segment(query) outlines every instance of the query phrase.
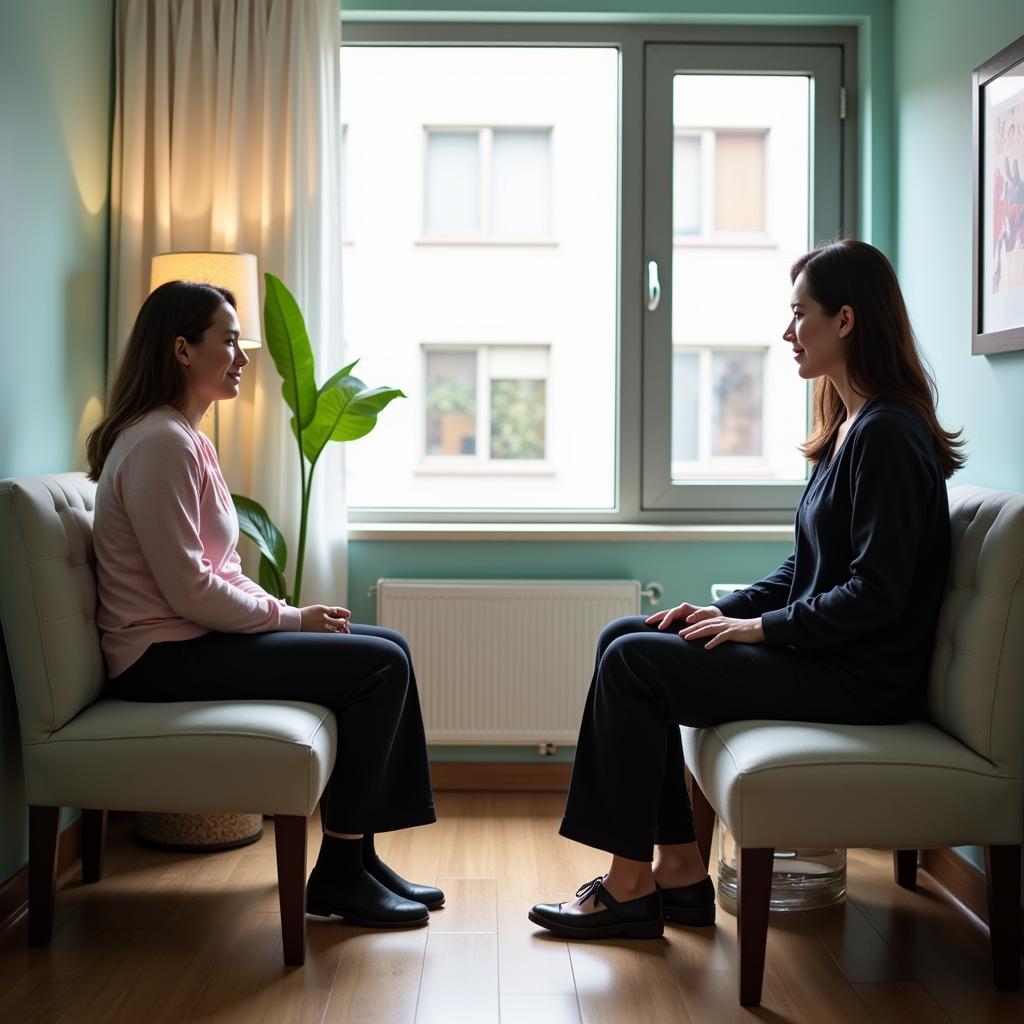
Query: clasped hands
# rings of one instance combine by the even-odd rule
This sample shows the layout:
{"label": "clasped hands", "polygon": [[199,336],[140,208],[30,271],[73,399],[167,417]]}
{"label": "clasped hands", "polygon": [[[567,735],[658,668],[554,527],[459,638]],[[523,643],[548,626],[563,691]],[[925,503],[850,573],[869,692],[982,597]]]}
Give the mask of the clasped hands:
{"label": "clasped hands", "polygon": [[656,625],[659,630],[666,630],[674,623],[685,622],[684,628],[678,630],[678,635],[685,640],[694,640],[706,637],[712,638],[703,646],[709,650],[725,642],[756,644],[765,642],[761,618],[740,619],[724,616],[716,606],[696,606],[685,602],[667,610],[656,612],[645,620],[647,625]]}
{"label": "clasped hands", "polygon": [[300,608],[301,623],[300,632],[307,632],[350,633],[349,622],[352,613],[346,608],[339,606],[310,605]]}

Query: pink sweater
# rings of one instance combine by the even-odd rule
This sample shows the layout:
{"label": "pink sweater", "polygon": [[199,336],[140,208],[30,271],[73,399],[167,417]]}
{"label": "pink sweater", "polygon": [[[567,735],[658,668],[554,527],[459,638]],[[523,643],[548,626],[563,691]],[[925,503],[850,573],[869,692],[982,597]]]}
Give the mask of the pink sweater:
{"label": "pink sweater", "polygon": [[243,574],[236,548],[239,532],[236,514],[212,444],[177,411],[165,406],[151,412],[119,434],[104,464],[96,494],[94,532],[99,601],[97,620],[109,675],[113,678],[129,668],[152,643],[190,639],[214,631],[246,633],[300,630],[300,611],[275,598]]}

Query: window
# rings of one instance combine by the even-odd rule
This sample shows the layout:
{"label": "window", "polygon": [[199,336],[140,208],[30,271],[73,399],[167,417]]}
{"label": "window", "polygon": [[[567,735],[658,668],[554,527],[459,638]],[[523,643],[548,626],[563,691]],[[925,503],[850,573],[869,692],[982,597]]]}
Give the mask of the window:
{"label": "window", "polygon": [[[838,88],[839,61],[827,49],[771,47],[737,48],[665,44],[650,47],[645,193],[648,210],[672,209],[672,220],[648,216],[645,248],[665,285],[663,296],[645,315],[645,361],[643,507],[685,510],[758,508],[764,516],[794,507],[806,479],[807,465],[799,448],[808,431],[809,389],[793,367],[791,349],[780,337],[789,319],[789,265],[818,238],[834,235],[841,181],[834,141],[841,126],[838,109],[823,108],[822,96]],[[671,125],[671,138],[651,128]]]}
{"label": "window", "polygon": [[808,466],[798,448],[808,430],[809,394],[780,335],[789,318],[789,265],[817,240],[856,231],[856,110],[847,118],[842,98],[857,70],[856,31],[845,28],[535,24],[380,23],[347,21],[342,63],[341,113],[353,141],[345,157],[352,239],[343,260],[344,337],[365,381],[401,387],[409,397],[390,406],[372,434],[346,449],[346,496],[352,520],[787,522],[804,486]]}
{"label": "window", "polygon": [[731,234],[760,235],[765,232],[765,154],[767,130],[749,131],[706,129],[701,131],[677,130],[675,137],[674,172],[674,233],[680,241],[690,237]]}
{"label": "window", "polygon": [[453,129],[427,128],[426,136],[424,235],[428,237],[479,236],[498,238],[546,238],[550,233],[550,131],[518,128]]}
{"label": "window", "polygon": [[346,448],[346,499],[350,508],[427,509],[563,510],[609,515],[615,506],[619,73],[615,48],[425,46],[345,46],[342,57],[341,116],[355,145],[348,146],[349,220],[354,241],[343,253],[343,333],[362,380],[401,388],[409,398],[390,404],[371,434]]}
{"label": "window", "polygon": [[499,462],[510,460],[541,460],[545,459],[547,370],[548,352],[546,347],[495,346],[457,349],[427,348],[424,353],[425,456]]}
{"label": "window", "polygon": [[757,473],[764,456],[763,429],[765,364],[768,350],[705,346],[700,348],[677,348],[673,354],[672,375],[673,410],[672,447],[673,477],[713,477],[725,468],[732,473],[737,460],[744,460],[744,473]]}

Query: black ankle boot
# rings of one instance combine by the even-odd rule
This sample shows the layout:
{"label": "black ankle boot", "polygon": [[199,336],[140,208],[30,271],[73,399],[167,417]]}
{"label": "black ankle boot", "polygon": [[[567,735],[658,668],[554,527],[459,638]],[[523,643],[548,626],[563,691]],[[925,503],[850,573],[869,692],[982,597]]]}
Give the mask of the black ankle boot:
{"label": "black ankle boot", "polygon": [[306,907],[308,913],[321,917],[340,916],[350,923],[370,927],[384,928],[410,926],[425,923],[430,917],[423,903],[403,898],[372,877],[362,866],[362,839],[347,840],[336,836],[324,835],[316,864],[307,882]]}
{"label": "black ankle boot", "polygon": [[407,927],[426,923],[429,919],[429,912],[423,904],[405,899],[388,889],[362,869],[357,877],[340,882],[329,877],[318,865],[313,870],[307,883],[306,896],[306,913],[322,917],[339,916],[351,924],[377,928]]}
{"label": "black ankle boot", "polygon": [[363,839],[362,848],[362,864],[368,874],[392,892],[408,900],[422,904],[431,909],[436,909],[442,906],[445,900],[444,892],[438,888],[414,883],[407,881],[381,860],[375,850],[373,834],[366,834]]}

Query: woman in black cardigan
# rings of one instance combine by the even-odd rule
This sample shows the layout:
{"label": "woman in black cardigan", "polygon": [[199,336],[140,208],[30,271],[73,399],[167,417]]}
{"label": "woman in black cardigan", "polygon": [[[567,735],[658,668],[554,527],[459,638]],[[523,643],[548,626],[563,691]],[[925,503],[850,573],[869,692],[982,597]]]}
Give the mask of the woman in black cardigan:
{"label": "woman in black cardigan", "polygon": [[936,418],[934,384],[922,365],[896,275],[883,253],[862,242],[840,241],[802,256],[792,268],[792,319],[782,336],[792,347],[801,378],[815,380],[814,430],[802,450],[815,467],[796,512],[794,554],[768,578],[705,607],[686,602],[646,618],[629,617],[610,623],[599,638],[595,674],[586,701],[561,835],[612,854],[609,873],[581,887],[574,902],[536,905],[529,919],[557,934],[574,938],[658,937],[666,920],[702,926],[715,922],[714,888],[697,851],[678,725],[701,727],[741,719],[779,719],[844,723],[893,723],[912,716],[921,696],[949,562],[950,528],[945,480],[964,463],[959,434],[944,431]]}

